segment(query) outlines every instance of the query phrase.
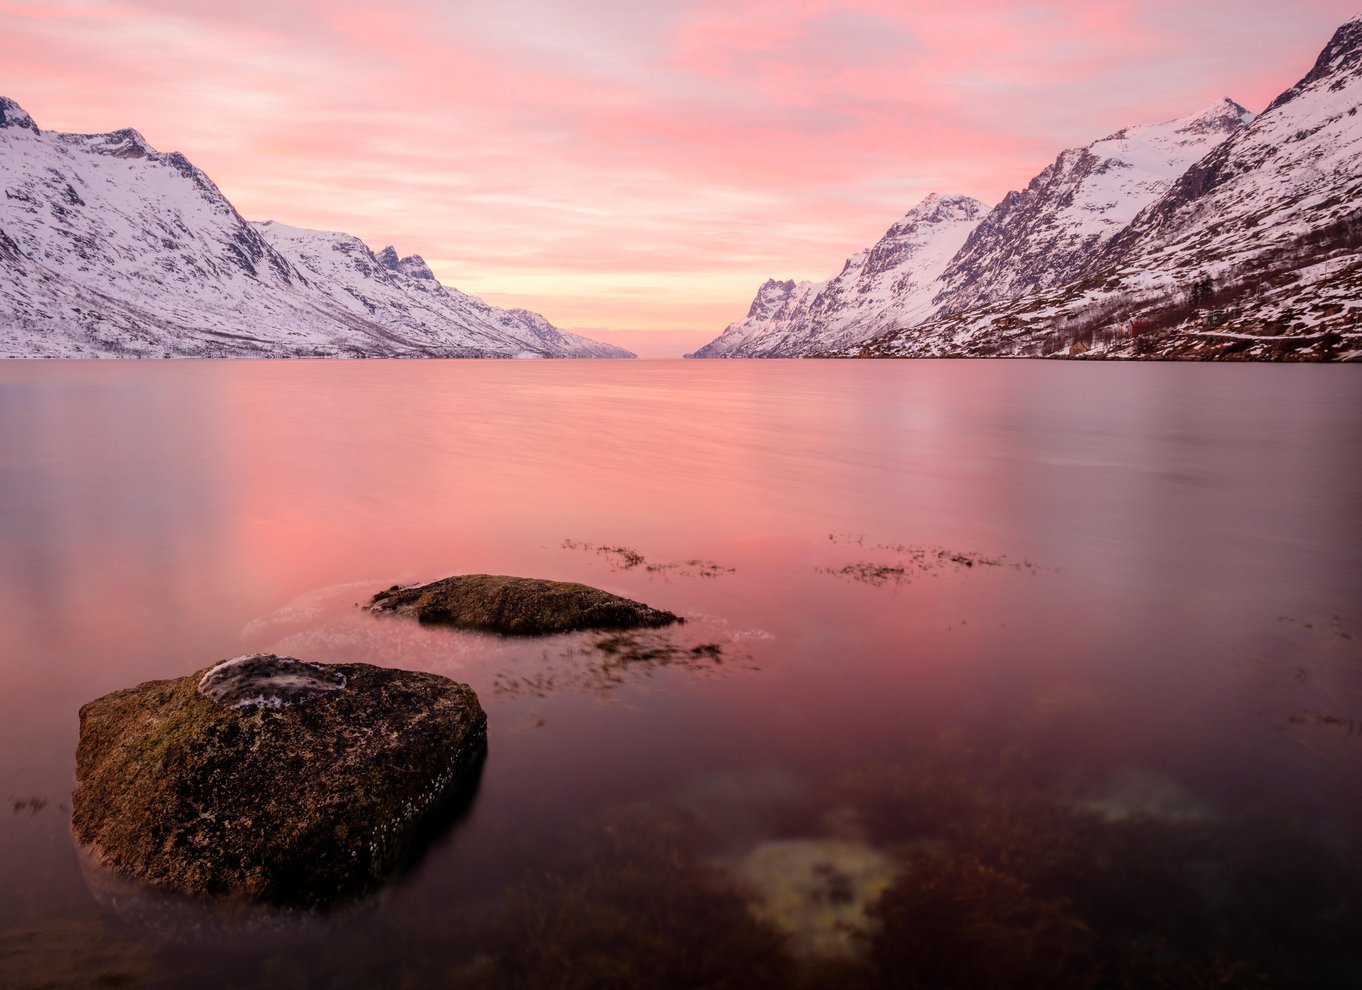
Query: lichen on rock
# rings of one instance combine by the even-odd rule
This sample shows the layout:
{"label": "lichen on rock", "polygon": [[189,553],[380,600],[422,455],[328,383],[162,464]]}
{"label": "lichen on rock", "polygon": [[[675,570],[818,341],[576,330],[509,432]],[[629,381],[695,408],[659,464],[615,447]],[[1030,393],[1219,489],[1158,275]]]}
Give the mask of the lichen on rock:
{"label": "lichen on rock", "polygon": [[367,606],[370,610],[414,617],[422,622],[447,624],[462,628],[516,635],[538,635],[596,629],[656,628],[683,621],[679,616],[584,584],[508,576],[478,574],[454,576],[415,587],[394,586],[373,596]]}
{"label": "lichen on rock", "polygon": [[486,746],[486,717],[472,689],[437,675],[358,664],[315,664],[270,654],[236,658],[181,678],[150,682],[107,695],[81,708],[72,826],[92,861],[120,875],[165,890],[192,894],[239,895],[265,903],[312,907],[360,894],[373,887],[410,852],[411,839],[431,811],[470,777]]}

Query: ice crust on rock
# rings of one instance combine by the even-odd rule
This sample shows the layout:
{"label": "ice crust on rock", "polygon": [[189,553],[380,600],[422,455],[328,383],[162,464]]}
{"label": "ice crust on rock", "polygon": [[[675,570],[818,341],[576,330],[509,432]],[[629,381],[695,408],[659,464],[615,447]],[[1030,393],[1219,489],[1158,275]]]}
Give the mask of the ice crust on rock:
{"label": "ice crust on rock", "polygon": [[198,693],[211,701],[229,708],[253,707],[278,709],[308,702],[327,694],[345,690],[347,681],[344,675],[298,659],[270,654],[252,654],[237,657],[218,664],[203,675],[198,684]]}

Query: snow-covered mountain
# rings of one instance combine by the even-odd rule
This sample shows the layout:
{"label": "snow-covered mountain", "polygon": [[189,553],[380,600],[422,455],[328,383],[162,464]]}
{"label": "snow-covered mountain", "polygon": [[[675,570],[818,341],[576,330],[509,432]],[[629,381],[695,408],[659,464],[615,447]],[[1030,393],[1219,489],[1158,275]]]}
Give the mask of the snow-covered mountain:
{"label": "snow-covered mountain", "polygon": [[981,222],[941,275],[941,290],[934,300],[940,313],[958,312],[1074,281],[1101,248],[1128,225],[1141,210],[1161,197],[1189,167],[1254,118],[1252,114],[1227,97],[1200,112],[1162,124],[1128,127],[1085,147],[1065,150],[1020,192],[1010,192]]}
{"label": "snow-covered mountain", "polygon": [[1305,77],[1195,163],[1091,257],[1074,282],[889,332],[865,345],[866,356],[907,356],[941,354],[1058,354],[1216,358],[1362,359],[1362,17],[1340,27]]}
{"label": "snow-covered mountain", "polygon": [[1021,192],[1011,193],[971,230],[958,251],[940,270],[924,305],[921,272],[910,292],[877,302],[870,336],[839,322],[841,307],[829,307],[821,322],[815,304],[826,288],[767,282],[748,316],[694,356],[796,356],[829,353],[851,356],[1050,355],[1335,359],[1362,356],[1362,23],[1362,17],[1340,27],[1310,72],[1256,118],[1230,99],[1221,100],[1199,113],[1160,125],[1127,128],[1084,148],[1066,150]]}
{"label": "snow-covered mountain", "polygon": [[86,135],[42,131],[17,103],[0,98],[0,356],[317,356],[632,357],[628,351],[557,330],[542,317],[522,310],[504,311],[439,283],[419,256],[399,259],[391,248],[377,255],[353,236],[246,222],[211,180],[179,153],[157,153],[136,130]]}
{"label": "snow-covered mountain", "polygon": [[1320,229],[1358,210],[1362,197],[1362,17],[1341,26],[1318,58],[1311,72],[1272,103],[1255,125],[1237,133],[1187,170],[1162,198],[1138,216],[1093,267],[1098,268],[1133,260],[1144,266],[1197,265],[1263,253],[1265,234],[1274,240]]}
{"label": "snow-covered mountain", "polygon": [[404,346],[418,347],[435,354],[452,342],[458,347],[492,355],[556,357],[632,357],[631,352],[557,329],[542,316],[523,309],[503,310],[440,283],[420,256],[400,257],[391,245],[376,254],[358,239],[348,234],[302,229],[271,221],[252,224],[267,243],[353,319],[375,324]]}
{"label": "snow-covered mountain", "polygon": [[931,315],[939,275],[984,215],[985,205],[968,197],[931,194],[894,225],[873,247],[848,258],[839,274],[825,283],[767,281],[760,289],[745,319],[728,327],[722,335],[698,350],[692,357],[793,357],[824,349],[850,346],[909,321],[916,323]]}
{"label": "snow-covered mountain", "polygon": [[888,331],[917,325],[940,313],[956,312],[1071,281],[1099,249],[1175,182],[1185,169],[1253,117],[1251,113],[1226,98],[1198,113],[1163,124],[1129,127],[1085,147],[1066,150],[1021,192],[1010,192],[992,211],[969,197],[932,195],[895,225],[875,247],[849,258],[841,273],[827,283],[764,283],[746,319],[727,328],[721,336],[695,352],[694,357],[788,357],[848,348]]}

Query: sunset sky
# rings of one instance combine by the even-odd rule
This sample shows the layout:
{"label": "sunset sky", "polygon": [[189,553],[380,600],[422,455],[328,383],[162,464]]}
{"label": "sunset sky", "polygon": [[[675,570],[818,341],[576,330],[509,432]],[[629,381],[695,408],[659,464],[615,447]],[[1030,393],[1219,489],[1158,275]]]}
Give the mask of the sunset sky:
{"label": "sunset sky", "polygon": [[1125,125],[1179,117],[1228,95],[1256,112],[1306,71],[1333,31],[1362,0],[1187,0],[909,3],[880,0],[690,0],[653,5],[626,0],[452,2],[312,0],[0,0],[0,94],[16,99],[43,128],[88,132],[135,126],[160,150],[180,150],[207,172],[247,217],[352,232],[373,246],[424,255],[442,281],[501,305],[527,305],[556,323],[657,356],[691,350],[743,316],[758,285],[768,277],[825,279],[930,191],[959,192],[993,202],[1024,184],[1064,147],[1088,143]]}

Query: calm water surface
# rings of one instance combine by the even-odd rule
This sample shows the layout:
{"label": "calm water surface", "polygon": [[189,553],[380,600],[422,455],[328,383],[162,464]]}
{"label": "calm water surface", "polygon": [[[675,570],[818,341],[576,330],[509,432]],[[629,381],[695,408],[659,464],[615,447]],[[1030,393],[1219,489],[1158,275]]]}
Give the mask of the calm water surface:
{"label": "calm water surface", "polygon": [[[4,363],[0,379],[0,985],[219,986],[1120,986],[1357,986],[1362,979],[1362,788],[1362,382],[1355,368],[977,362],[579,362]],[[489,755],[468,807],[379,896],[319,918],[160,914],[84,875],[68,830],[79,705],[110,691],[255,650],[434,671],[472,684],[489,712]],[[687,625],[647,643],[661,658],[620,665],[588,635],[519,642],[374,618],[354,605],[387,585],[474,571],[583,581],[687,615]]]}

